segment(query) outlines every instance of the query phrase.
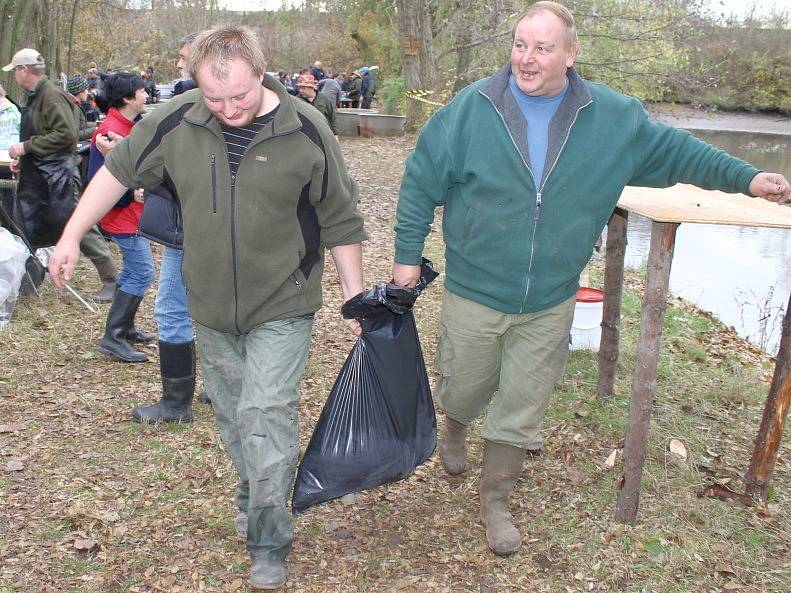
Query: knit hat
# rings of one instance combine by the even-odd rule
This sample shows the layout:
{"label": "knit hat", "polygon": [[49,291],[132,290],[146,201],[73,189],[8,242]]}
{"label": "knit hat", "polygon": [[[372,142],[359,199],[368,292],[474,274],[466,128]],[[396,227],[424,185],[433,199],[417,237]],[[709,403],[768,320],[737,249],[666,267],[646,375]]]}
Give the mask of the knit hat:
{"label": "knit hat", "polygon": [[84,90],[88,88],[89,84],[86,78],[79,74],[75,74],[74,76],[69,78],[67,82],[67,89],[69,93],[75,96]]}
{"label": "knit hat", "polygon": [[308,74],[304,74],[299,76],[296,85],[298,87],[309,87],[315,89],[317,88],[317,84],[313,75]]}

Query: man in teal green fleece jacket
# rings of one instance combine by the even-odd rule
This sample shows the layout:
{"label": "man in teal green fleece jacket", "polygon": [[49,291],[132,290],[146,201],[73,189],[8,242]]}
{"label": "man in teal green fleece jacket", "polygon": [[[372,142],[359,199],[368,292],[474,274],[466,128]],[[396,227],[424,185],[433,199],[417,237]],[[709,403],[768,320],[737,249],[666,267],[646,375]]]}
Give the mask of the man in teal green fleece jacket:
{"label": "man in teal green fleece jacket", "polygon": [[[348,175],[339,146],[321,113],[289,93],[266,72],[261,46],[249,30],[229,25],[201,33],[190,48],[190,73],[199,86],[168,102],[135,126],[129,137],[116,145],[86,191],[49,263],[54,283],[61,286],[73,272],[79,235],[113,205],[127,186],[153,188],[164,184],[181,204],[184,227],[183,274],[188,293],[189,310],[196,324],[203,378],[224,443],[239,474],[235,497],[240,513],[235,524],[245,536],[252,561],[249,585],[256,589],[275,589],[286,582],[285,560],[293,538],[293,528],[286,504],[296,469],[298,450],[298,383],[305,366],[314,313],[321,305],[324,252],[328,247],[337,268],[344,300],[362,291],[361,241],[366,238],[357,204],[357,186]],[[359,334],[359,325],[349,321],[350,328]]]}
{"label": "man in teal green fleece jacket", "polygon": [[458,475],[466,470],[465,438],[468,425],[489,406],[483,426],[484,452],[480,488],[481,515],[489,547],[499,555],[514,553],[522,542],[508,509],[508,499],[521,470],[526,451],[541,449],[540,427],[553,388],[564,369],[579,277],[625,185],[667,187],[683,181],[708,189],[747,193],[781,203],[789,201],[789,184],[782,175],[765,173],[681,131],[651,120],[638,100],[580,78],[573,68],[578,47],[573,16],[568,9],[554,2],[538,2],[517,17],[513,30],[511,61],[493,76],[468,86],[427,122],[407,163],[398,201],[393,278],[398,285],[411,286],[417,281],[424,243],[438,206],[443,206],[443,232],[446,248],[446,275],[436,365],[439,377],[435,397],[447,416],[439,450],[445,471]]}

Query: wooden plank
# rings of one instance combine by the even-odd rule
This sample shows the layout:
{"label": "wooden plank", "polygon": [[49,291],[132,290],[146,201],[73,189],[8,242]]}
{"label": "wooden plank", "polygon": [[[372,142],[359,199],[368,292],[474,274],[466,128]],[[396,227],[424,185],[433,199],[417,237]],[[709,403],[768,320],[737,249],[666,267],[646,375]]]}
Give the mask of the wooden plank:
{"label": "wooden plank", "polygon": [[633,524],[636,518],[639,502],[641,478],[645,459],[652,406],[655,394],[658,362],[676,232],[678,224],[653,222],[652,227],[651,242],[647,266],[645,287],[629,417],[629,424],[624,449],[623,472],[619,482],[615,517],[618,522]]}
{"label": "wooden plank", "polygon": [[654,188],[626,187],[618,203],[620,207],[658,222],[679,223],[685,222],[694,223],[780,228],[791,228],[791,207],[777,205],[760,198],[751,198],[742,194],[729,194],[718,191],[703,190],[694,186],[679,184],[669,188],[660,189]]}
{"label": "wooden plank", "polygon": [[8,167],[12,161],[12,160],[9,155],[8,150],[2,149],[0,149],[0,166]]}
{"label": "wooden plank", "polygon": [[750,465],[745,476],[746,494],[755,499],[767,500],[769,483],[772,475],[783,434],[785,422],[791,403],[791,356],[791,297],[783,321],[781,340],[771,387],[765,405],[762,419],[757,435]]}
{"label": "wooden plank", "polygon": [[604,296],[601,339],[598,355],[598,374],[597,393],[599,397],[612,396],[619,354],[620,340],[620,319],[623,288],[624,263],[627,241],[628,212],[617,207],[610,219],[608,226],[604,283]]}

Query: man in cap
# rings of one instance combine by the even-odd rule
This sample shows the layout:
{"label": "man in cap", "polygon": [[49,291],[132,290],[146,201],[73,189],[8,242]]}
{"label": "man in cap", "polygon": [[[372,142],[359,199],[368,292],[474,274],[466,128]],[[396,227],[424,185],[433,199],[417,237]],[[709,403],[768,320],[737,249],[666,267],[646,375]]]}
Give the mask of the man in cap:
{"label": "man in cap", "polygon": [[337,136],[338,131],[335,114],[335,107],[327,96],[322,93],[317,92],[317,84],[315,78],[310,74],[303,74],[298,78],[296,86],[302,99],[312,105],[324,115],[331,130]]}
{"label": "man in cap", "polygon": [[[23,114],[20,132],[20,141],[9,148],[9,155],[13,160],[11,170],[19,175],[16,200],[15,219],[34,248],[48,246],[56,242],[74,207],[80,184],[75,157],[78,129],[73,98],[47,78],[44,57],[33,48],[24,48],[15,53],[11,62],[2,69],[6,72],[13,71],[14,80],[26,92],[27,108]],[[117,273],[108,249],[97,232],[88,234],[88,240],[80,245],[98,269],[103,285],[96,298],[105,301],[112,300]],[[43,277],[34,279],[34,284],[39,284]]]}
{"label": "man in cap", "polygon": [[[184,277],[200,346],[202,373],[223,441],[240,476],[235,495],[252,562],[249,584],[255,589],[276,589],[286,583],[285,561],[293,538],[293,523],[286,506],[299,454],[298,384],[306,363],[314,313],[321,305],[325,249],[331,250],[344,300],[363,291],[361,241],[366,238],[362,217],[357,208],[358,187],[348,174],[341,150],[321,114],[285,92],[284,87],[268,74],[259,41],[246,29],[230,25],[203,32],[192,44],[189,70],[199,86],[157,109],[133,128],[131,134],[116,146],[90,184],[50,260],[50,274],[59,287],[73,274],[79,237],[114,204],[128,186],[152,188],[165,183],[181,203],[184,223]],[[359,335],[359,324],[347,320],[348,326]]]}

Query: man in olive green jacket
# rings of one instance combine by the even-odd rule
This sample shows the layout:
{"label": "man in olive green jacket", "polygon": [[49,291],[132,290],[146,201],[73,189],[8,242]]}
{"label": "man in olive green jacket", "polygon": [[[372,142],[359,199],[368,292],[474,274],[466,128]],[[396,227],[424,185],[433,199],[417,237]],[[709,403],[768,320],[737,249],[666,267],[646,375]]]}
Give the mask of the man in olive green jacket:
{"label": "man in olive green jacket", "polygon": [[312,105],[324,115],[331,130],[336,136],[338,132],[335,107],[327,96],[317,91],[317,84],[314,77],[309,74],[299,76],[296,86],[302,99]]}
{"label": "man in olive green jacket", "polygon": [[[7,72],[13,70],[15,80],[27,95],[27,108],[24,112],[20,132],[21,141],[9,147],[9,154],[14,160],[11,171],[19,175],[15,218],[34,247],[51,245],[57,238],[74,206],[74,198],[78,195],[79,185],[75,154],[78,137],[78,124],[72,99],[45,76],[45,60],[35,49],[25,48],[16,53],[9,64],[2,69]],[[117,273],[109,248],[95,225],[83,238],[79,248],[95,265],[103,286],[94,297],[101,302],[111,302],[115,290]],[[68,186],[69,196],[42,195],[52,186],[47,181],[54,171],[72,178]],[[57,217],[52,217],[51,212],[61,212]],[[51,205],[56,202],[61,206],[57,209]]]}
{"label": "man in olive green jacket", "polygon": [[[164,184],[181,204],[184,223],[184,274],[190,310],[196,323],[204,383],[225,445],[240,476],[235,497],[240,513],[235,526],[247,535],[247,548],[253,560],[249,584],[256,589],[278,588],[286,582],[285,560],[294,534],[286,503],[295,474],[298,450],[298,383],[306,361],[314,312],[320,307],[324,249],[329,248],[337,268],[344,300],[362,291],[361,241],[366,238],[357,206],[357,186],[348,175],[338,143],[319,112],[286,92],[281,84],[265,73],[265,62],[258,41],[244,28],[227,26],[202,33],[192,45],[189,71],[199,87],[180,95],[143,120],[112,151],[84,195],[49,263],[55,285],[62,285],[73,272],[79,236],[118,200],[127,186],[153,188]],[[347,322],[352,332],[361,332],[357,322]]]}

